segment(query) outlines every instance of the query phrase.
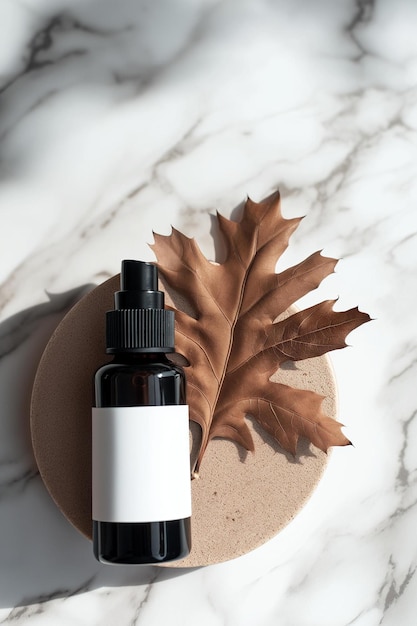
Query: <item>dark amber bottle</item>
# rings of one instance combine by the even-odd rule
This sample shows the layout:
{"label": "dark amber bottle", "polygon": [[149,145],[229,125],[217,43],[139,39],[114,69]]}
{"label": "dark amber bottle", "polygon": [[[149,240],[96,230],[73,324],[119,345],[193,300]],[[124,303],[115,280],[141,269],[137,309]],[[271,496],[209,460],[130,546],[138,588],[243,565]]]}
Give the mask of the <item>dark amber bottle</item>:
{"label": "dark amber bottle", "polygon": [[115,310],[107,313],[107,352],[115,355],[113,361],[100,368],[95,375],[95,407],[93,411],[93,534],[94,554],[99,561],[110,564],[155,564],[184,558],[191,550],[191,499],[188,422],[184,371],[167,359],[166,354],[174,351],[174,325],[173,312],[164,309],[164,295],[157,287],[157,268],[153,264],[129,260],[122,263],[121,290],[115,294]]}

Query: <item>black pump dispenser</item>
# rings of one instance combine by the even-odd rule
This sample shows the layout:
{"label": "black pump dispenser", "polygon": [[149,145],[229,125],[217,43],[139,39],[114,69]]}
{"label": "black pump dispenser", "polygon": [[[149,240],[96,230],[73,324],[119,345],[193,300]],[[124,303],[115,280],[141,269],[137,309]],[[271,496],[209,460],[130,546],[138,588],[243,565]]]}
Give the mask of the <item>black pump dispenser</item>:
{"label": "black pump dispenser", "polygon": [[115,293],[115,310],[106,312],[106,353],[127,352],[174,352],[174,313],[164,309],[164,293],[158,289],[158,272],[156,264],[133,260],[123,260],[122,265],[121,278],[120,282],[121,290]]}

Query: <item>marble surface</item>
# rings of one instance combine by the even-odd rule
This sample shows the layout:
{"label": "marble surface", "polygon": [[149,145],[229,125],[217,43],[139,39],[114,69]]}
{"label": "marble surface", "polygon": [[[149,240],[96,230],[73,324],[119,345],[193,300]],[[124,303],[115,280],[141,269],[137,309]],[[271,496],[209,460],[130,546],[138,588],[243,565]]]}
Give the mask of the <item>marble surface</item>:
{"label": "marble surface", "polygon": [[[72,0],[4,0],[0,5],[1,148],[0,195],[1,294],[0,359],[0,620],[2,624],[79,625],[320,626],[413,626],[417,607],[417,433],[415,384],[417,353],[415,324],[417,212],[417,4],[411,0],[160,0]],[[38,475],[31,450],[28,411],[32,381],[40,355],[54,327],[83,292],[118,271],[121,258],[151,259],[152,230],[168,234],[171,224],[197,237],[205,254],[214,257],[210,217],[217,208],[228,216],[247,194],[258,200],[280,187],[285,217],[307,215],[279,264],[284,267],[323,247],[326,254],[343,257],[336,273],[300,305],[339,295],[338,308],[358,305],[376,320],[353,332],[348,341],[353,347],[332,354],[339,388],[339,415],[355,447],[334,450],[324,478],[305,508],[284,531],[261,548],[232,562],[194,570],[104,567],[95,562],[90,545],[57,510]]]}

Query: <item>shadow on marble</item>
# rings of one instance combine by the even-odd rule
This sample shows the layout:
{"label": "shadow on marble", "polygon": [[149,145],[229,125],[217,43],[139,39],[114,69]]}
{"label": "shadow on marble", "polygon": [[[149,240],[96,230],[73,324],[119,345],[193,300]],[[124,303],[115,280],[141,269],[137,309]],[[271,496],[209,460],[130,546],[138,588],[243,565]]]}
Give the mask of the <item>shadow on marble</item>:
{"label": "shadow on marble", "polygon": [[0,390],[3,408],[0,417],[0,532],[2,539],[0,546],[0,607],[25,606],[44,602],[55,598],[71,596],[104,586],[147,585],[153,582],[183,575],[190,571],[183,569],[148,567],[138,568],[101,566],[94,558],[91,543],[71,526],[54,504],[39,475],[32,450],[29,419],[31,391],[38,363],[52,333],[66,313],[94,285],[85,285],[64,293],[49,295],[49,301],[20,312],[4,321],[0,326]]}

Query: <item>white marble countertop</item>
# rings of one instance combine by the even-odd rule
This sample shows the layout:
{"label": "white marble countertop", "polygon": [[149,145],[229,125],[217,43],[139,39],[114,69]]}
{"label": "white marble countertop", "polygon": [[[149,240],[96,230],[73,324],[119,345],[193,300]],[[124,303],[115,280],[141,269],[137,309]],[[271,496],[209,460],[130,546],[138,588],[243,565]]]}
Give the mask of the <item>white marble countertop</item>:
{"label": "white marble countertop", "polygon": [[[72,0],[3,0],[0,6],[1,145],[0,204],[1,225],[0,426],[0,620],[2,624],[117,626],[192,626],[414,626],[417,607],[417,444],[415,379],[417,359],[416,323],[417,157],[417,4],[411,0],[199,0]],[[217,208],[227,216],[247,194],[258,200],[280,187],[284,217],[307,215],[281,262],[289,265],[318,249],[342,259],[335,274],[302,303],[340,295],[338,308],[358,305],[376,319],[350,335],[351,348],[332,354],[340,395],[339,417],[355,447],[334,450],[327,472],[310,501],[292,523],[271,542],[235,561],[195,570],[104,567],[95,562],[90,545],[57,510],[36,471],[31,450],[28,414],[31,385],[40,355],[53,329],[84,288],[118,272],[121,258],[154,259],[147,246],[153,230],[167,234],[171,224],[197,238],[205,254],[214,257],[209,218]]]}

